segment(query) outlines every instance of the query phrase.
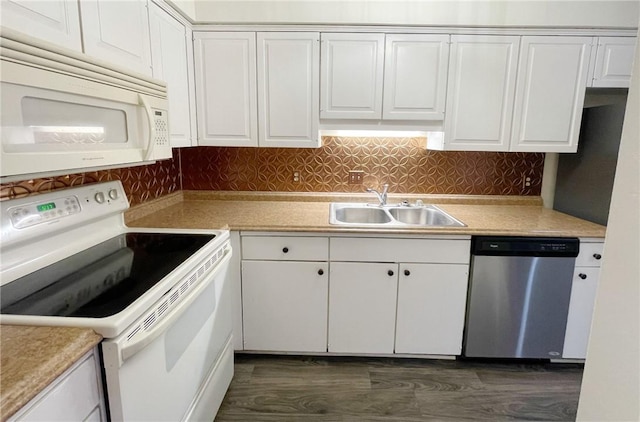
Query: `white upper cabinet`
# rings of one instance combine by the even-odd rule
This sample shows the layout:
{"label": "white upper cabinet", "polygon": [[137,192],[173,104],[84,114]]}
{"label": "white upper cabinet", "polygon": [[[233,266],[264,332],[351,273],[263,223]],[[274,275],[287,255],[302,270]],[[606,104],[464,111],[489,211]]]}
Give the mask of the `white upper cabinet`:
{"label": "white upper cabinet", "polygon": [[440,120],[444,118],[448,61],[449,57],[449,35],[393,34],[386,34],[385,55],[383,109],[382,118],[386,120]]}
{"label": "white upper cabinet", "polygon": [[79,11],[77,0],[58,0],[40,1],[18,0],[3,0],[1,4],[1,22],[2,26],[25,33],[32,36],[82,53],[82,42]]}
{"label": "white upper cabinet", "polygon": [[577,148],[585,94],[592,37],[524,36],[522,40],[511,144],[511,151],[548,152],[575,152]]}
{"label": "white upper cabinet", "polygon": [[92,56],[152,77],[151,56],[151,48],[149,32],[149,18],[146,0],[119,1],[105,0],[82,0],[81,7],[83,44],[85,53]]}
{"label": "white upper cabinet", "polygon": [[166,81],[168,86],[170,143],[172,147],[183,147],[195,145],[195,97],[193,75],[193,55],[191,39],[191,30],[167,13],[154,3],[150,3],[150,16],[152,47],[153,77]]}
{"label": "white upper cabinet", "polygon": [[320,117],[324,119],[380,119],[382,115],[382,94],[385,34],[365,33],[323,33],[321,51],[321,96]]}
{"label": "white upper cabinet", "polygon": [[451,56],[449,65],[444,142],[443,149],[454,150],[495,151],[507,151],[509,147],[519,45],[519,36],[488,36],[452,35]]}
{"label": "white upper cabinet", "polygon": [[258,84],[259,146],[288,147],[316,147],[320,145],[318,130],[319,116],[319,71],[320,63],[319,44],[320,34],[316,32],[266,32],[257,34],[257,70]]}
{"label": "white upper cabinet", "polygon": [[589,80],[589,86],[594,87],[617,87],[628,88],[629,86],[633,64],[635,49],[635,45],[638,40],[634,37],[599,37],[598,39],[593,69],[593,73]]}
{"label": "white upper cabinet", "polygon": [[256,75],[256,34],[252,32],[196,32],[194,36],[198,139],[198,145],[225,146],[258,146]]}

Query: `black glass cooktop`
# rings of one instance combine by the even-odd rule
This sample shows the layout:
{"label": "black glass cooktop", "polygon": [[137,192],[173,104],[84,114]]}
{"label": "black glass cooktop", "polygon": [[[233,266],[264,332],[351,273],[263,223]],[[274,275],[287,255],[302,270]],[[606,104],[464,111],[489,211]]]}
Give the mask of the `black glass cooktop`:
{"label": "black glass cooktop", "polygon": [[106,317],[120,312],[142,295],[193,254],[216,236],[213,235],[150,233],[128,233],[117,236],[58,262],[0,287],[0,314],[51,316],[86,317]]}

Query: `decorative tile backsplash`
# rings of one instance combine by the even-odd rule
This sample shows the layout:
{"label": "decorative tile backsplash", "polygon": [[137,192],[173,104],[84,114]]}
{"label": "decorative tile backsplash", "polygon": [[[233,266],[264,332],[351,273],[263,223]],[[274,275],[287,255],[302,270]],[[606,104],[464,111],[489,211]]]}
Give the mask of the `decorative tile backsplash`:
{"label": "decorative tile backsplash", "polygon": [[[132,206],[163,196],[181,189],[200,190],[311,192],[363,192],[366,186],[376,187],[388,182],[393,193],[518,195],[540,195],[544,157],[543,153],[444,152],[425,150],[425,138],[357,138],[323,137],[323,147],[317,149],[208,147],[174,149],[173,159],[162,161],[152,165],[83,173],[0,184],[0,200],[41,193],[72,186],[111,180],[121,180]],[[363,184],[348,184],[348,174],[350,170],[364,171]],[[294,181],[294,171],[300,175],[298,181]]]}
{"label": "decorative tile backsplash", "polygon": [[67,187],[112,180],[121,180],[125,191],[132,206],[163,196],[181,189],[179,165],[179,151],[174,148],[173,159],[165,160],[150,165],[75,174],[0,184],[0,200],[22,197],[36,193],[43,193]]}
{"label": "decorative tile backsplash", "polygon": [[[449,152],[425,150],[425,138],[357,138],[323,137],[323,147],[315,149],[289,148],[247,148],[213,147],[186,148],[181,150],[183,189],[194,190],[267,191],[302,192],[363,192],[366,185],[376,187],[384,183],[390,184],[390,192],[446,194],[539,195],[545,154],[539,153]],[[348,174],[351,169],[364,171],[363,184],[348,184]],[[299,181],[294,181],[294,172],[299,173]]]}

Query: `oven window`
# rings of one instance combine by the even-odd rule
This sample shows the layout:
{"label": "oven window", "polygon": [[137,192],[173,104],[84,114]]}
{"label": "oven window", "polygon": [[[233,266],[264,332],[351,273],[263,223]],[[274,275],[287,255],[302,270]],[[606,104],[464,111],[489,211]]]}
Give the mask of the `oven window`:
{"label": "oven window", "polygon": [[215,235],[183,234],[129,233],[118,236],[12,282],[0,288],[0,314],[85,317],[99,318],[114,315],[127,307],[187,259],[215,237]]}

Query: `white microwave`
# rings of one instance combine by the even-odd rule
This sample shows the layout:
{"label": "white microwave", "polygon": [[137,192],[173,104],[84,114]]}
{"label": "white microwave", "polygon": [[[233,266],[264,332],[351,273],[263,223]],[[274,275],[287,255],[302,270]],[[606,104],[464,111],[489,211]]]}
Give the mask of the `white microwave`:
{"label": "white microwave", "polygon": [[41,177],[85,171],[150,163],[173,156],[169,142],[167,88],[164,82],[119,68],[102,61],[2,28],[0,35],[0,141],[1,145],[0,166],[1,181],[19,180],[28,177]]}

